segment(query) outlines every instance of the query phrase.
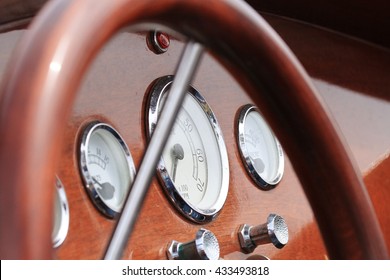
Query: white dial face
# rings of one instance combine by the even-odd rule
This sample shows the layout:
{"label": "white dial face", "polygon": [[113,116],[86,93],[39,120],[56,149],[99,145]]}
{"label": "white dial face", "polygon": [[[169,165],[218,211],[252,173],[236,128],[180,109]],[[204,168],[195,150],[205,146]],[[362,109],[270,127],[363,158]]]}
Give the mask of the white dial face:
{"label": "white dial face", "polygon": [[[263,185],[274,185],[280,181],[283,172],[284,164],[283,152],[279,143],[268,125],[258,111],[253,107],[246,107],[241,115],[239,130],[240,137],[240,150],[245,160],[245,164],[248,170],[257,183]],[[257,177],[261,178],[259,183]]]}
{"label": "white dial face", "polygon": [[[115,213],[119,213],[122,208],[134,177],[134,166],[127,148],[123,141],[117,132],[107,125],[103,124],[98,124],[91,129],[87,138],[85,159],[86,163],[86,168],[88,173],[85,179],[88,183],[89,189],[94,191],[90,192],[95,203],[102,212],[112,217]],[[95,199],[95,193],[98,197],[97,202]]]}
{"label": "white dial face", "polygon": [[209,122],[202,109],[192,96],[188,95],[187,96],[177,118],[163,153],[163,159],[167,170],[177,190],[185,201],[194,206],[209,206],[213,204],[216,199],[215,195],[205,195],[208,191],[209,185],[218,186],[222,184],[222,166],[218,144],[215,138],[214,132]]}
{"label": "white dial face", "polygon": [[[213,113],[204,99],[194,88],[190,87],[189,91],[185,97],[163,152],[158,170],[162,185],[176,207],[188,218],[196,222],[208,222],[215,218],[226,200],[229,181],[229,169],[226,149],[220,129]],[[151,89],[149,100],[149,114],[148,119],[149,131],[150,135],[156,123],[163,103],[166,97],[172,78],[168,76],[159,79]]]}
{"label": "white dial face", "polygon": [[253,165],[256,170],[264,180],[268,182],[272,181],[275,177],[278,169],[278,159],[279,161],[277,144],[273,135],[267,124],[266,124],[264,120],[256,111],[251,111],[247,116],[245,127],[245,134],[246,146],[248,154]]}

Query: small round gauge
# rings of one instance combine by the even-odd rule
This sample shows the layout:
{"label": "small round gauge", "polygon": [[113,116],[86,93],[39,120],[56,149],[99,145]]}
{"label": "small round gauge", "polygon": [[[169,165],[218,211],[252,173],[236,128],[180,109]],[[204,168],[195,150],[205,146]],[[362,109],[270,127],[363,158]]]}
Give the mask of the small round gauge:
{"label": "small round gauge", "polygon": [[80,169],[86,190],[94,204],[102,213],[111,218],[116,217],[121,211],[135,176],[135,167],[129,150],[122,138],[116,130],[108,124],[97,122],[93,122],[87,126],[83,133],[80,148]]}
{"label": "small round gauge", "polygon": [[69,226],[69,210],[68,203],[65,191],[61,181],[56,177],[55,189],[56,188],[55,192],[54,211],[54,221],[53,226],[52,237],[53,247],[56,248],[60,246],[64,241],[67,235]]}
{"label": "small round gauge", "polygon": [[[214,219],[222,208],[227,196],[229,181],[229,170],[227,152],[220,128],[214,114],[207,103],[197,90],[190,87],[185,98],[162,155],[158,168],[158,175],[164,189],[175,206],[186,217],[195,222],[202,223],[208,222]],[[147,115],[147,130],[150,137],[156,125],[159,113],[172,83],[173,76],[166,76],[156,80],[150,88]]]}
{"label": "small round gauge", "polygon": [[268,190],[276,186],[280,181],[283,175],[284,169],[284,157],[282,147],[276,138],[268,125],[256,107],[252,105],[245,105],[240,112],[238,122],[238,145],[243,162],[248,172],[257,185],[262,189]]}

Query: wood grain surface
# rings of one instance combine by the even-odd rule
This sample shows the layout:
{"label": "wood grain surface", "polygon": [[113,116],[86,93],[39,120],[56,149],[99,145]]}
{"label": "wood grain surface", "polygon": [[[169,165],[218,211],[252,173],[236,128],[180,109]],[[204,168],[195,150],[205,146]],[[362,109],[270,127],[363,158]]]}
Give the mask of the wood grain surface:
{"label": "wood grain surface", "polygon": [[[147,141],[144,129],[145,93],[149,83],[156,77],[174,73],[174,69],[183,44],[174,39],[169,50],[165,55],[155,55],[147,49],[144,35],[121,32],[104,49],[97,59],[84,82],[68,125],[66,140],[67,145],[63,156],[64,162],[59,170],[60,177],[67,180],[71,213],[71,226],[67,240],[56,252],[57,258],[101,258],[113,226],[113,221],[105,218],[93,207],[83,187],[79,172],[77,158],[79,138],[84,125],[96,119],[110,123],[120,131],[129,146],[137,166]],[[236,142],[236,120],[239,109],[242,105],[253,102],[227,72],[211,57],[207,55],[201,65],[194,85],[205,97],[212,107],[221,125],[229,155],[230,173],[231,184],[228,199],[220,215],[213,223],[202,226],[217,234],[221,247],[221,257],[228,259],[244,259],[258,255],[264,255],[273,259],[326,259],[327,255],[314,216],[288,158],[287,157],[284,178],[277,188],[269,191],[263,191],[257,188],[243,168]],[[158,181],[154,179],[135,231],[125,257],[135,259],[165,259],[165,245],[171,240],[186,241],[193,239],[195,233],[201,226],[193,224],[182,217],[167,200]],[[263,245],[250,255],[240,251],[236,234],[239,225],[243,223],[256,224],[264,222],[268,214],[276,212],[287,220],[290,232],[290,243],[280,251],[271,245]],[[301,40],[295,39],[294,34],[302,34],[307,27],[274,17],[268,17],[269,22],[280,32],[289,33],[288,44],[297,50],[304,62],[315,64],[316,57],[299,51],[305,44]],[[363,150],[358,148],[355,137],[346,138],[359,162],[369,175],[367,162],[375,163],[377,154],[371,154],[366,158]],[[376,182],[369,184],[369,191],[383,200],[377,204],[387,208],[381,195],[383,173]],[[329,38],[337,53],[338,49],[339,36],[323,31],[316,36]],[[378,139],[369,139],[368,134],[380,135],[386,132],[376,130],[371,126],[362,141],[372,141],[379,146]],[[352,51],[363,46],[352,40],[344,39],[343,48],[350,47]],[[334,76],[330,70],[321,72],[321,77],[332,84],[345,85],[333,82]],[[341,122],[353,116],[353,110],[348,110],[336,120]],[[147,68],[138,67],[137,72],[128,70],[128,64],[143,65]],[[367,55],[374,55],[382,50],[367,47]],[[313,48],[320,54],[324,45],[314,44]],[[308,68],[316,78],[317,68],[310,64]],[[328,98],[325,86],[319,88],[324,98]],[[348,132],[354,128],[346,125],[343,131],[348,137]],[[362,73],[362,77],[356,77],[359,82],[367,75],[375,75],[371,73]],[[135,46],[131,51],[127,51],[127,45]],[[350,63],[345,64],[345,68],[351,67]],[[311,33],[304,33],[308,36],[315,36]],[[381,217],[382,224],[387,217]],[[387,212],[378,210],[378,214]],[[389,228],[385,223],[384,228]]]}
{"label": "wood grain surface", "polygon": [[388,12],[390,8],[390,3],[386,0],[375,0],[368,2],[364,0],[348,1],[337,1],[319,0],[314,2],[309,0],[297,0],[293,1],[285,0],[265,0],[261,1],[255,0],[247,0],[247,2],[254,6],[257,10],[274,14],[309,23],[327,28],[358,38],[389,48],[390,46],[390,18]]}
{"label": "wood grain surface", "polygon": [[[206,56],[202,62],[194,85],[208,101],[220,123],[228,151],[230,170],[230,188],[228,198],[222,211],[216,220],[205,225],[196,225],[181,216],[168,201],[158,181],[154,179],[124,258],[141,259],[165,259],[165,248],[170,240],[188,241],[193,239],[197,230],[203,226],[215,233],[220,242],[222,258],[247,258],[252,255],[263,254],[272,257],[280,251],[271,245],[261,246],[254,253],[247,255],[240,252],[237,234],[238,226],[243,223],[254,224],[264,223],[269,213],[277,213],[286,219],[294,241],[295,233],[313,222],[313,215],[299,183],[288,159],[287,158],[284,178],[275,190],[263,191],[256,187],[243,168],[236,140],[236,123],[240,107],[252,102],[227,72],[211,56]],[[71,217],[69,234],[64,244],[56,252],[58,258],[101,258],[115,222],[104,217],[94,208],[85,191],[79,174],[78,159],[79,141],[84,125],[93,120],[99,120],[111,124],[121,133],[129,147],[137,167],[138,166],[147,142],[144,127],[146,89],[154,78],[173,73],[182,48],[183,44],[174,40],[167,54],[157,56],[146,48],[145,36],[123,32],[119,34],[111,43],[104,48],[84,82],[69,123],[65,140],[66,145],[58,175],[65,184],[69,198]],[[312,234],[318,238],[308,240],[306,246],[311,250],[303,250],[297,258],[304,257],[311,259],[323,258],[326,253],[319,237],[318,229],[314,228]],[[144,65],[136,71],[130,71],[129,65]],[[127,51],[128,44],[134,47],[132,51]],[[282,250],[290,252],[289,245]]]}
{"label": "wood grain surface", "polygon": [[[194,85],[207,99],[220,122],[228,149],[230,168],[230,190],[224,209],[216,220],[204,226],[215,233],[220,242],[222,258],[248,258],[239,249],[237,235],[238,226],[243,223],[255,224],[264,222],[269,213],[281,214],[288,223],[291,235],[290,244],[280,251],[269,245],[258,248],[253,255],[262,254],[272,258],[297,258],[320,259],[329,257],[340,258],[387,258],[387,252],[364,187],[355,167],[349,162],[348,155],[325,111],[310,82],[291,53],[263,21],[250,12],[237,26],[237,21],[247,9],[236,10],[217,1],[206,7],[201,2],[189,1],[183,6],[173,1],[163,1],[146,13],[141,13],[146,1],[120,1],[113,6],[102,4],[95,11],[97,16],[86,19],[81,16],[88,1],[73,2],[59,1],[51,5],[52,12],[35,22],[36,30],[42,29],[48,32],[25,38],[20,45],[20,62],[24,59],[28,65],[37,65],[37,69],[25,71],[23,65],[15,62],[5,78],[2,100],[2,113],[19,124],[9,127],[5,118],[1,118],[1,128],[9,128],[9,133],[0,141],[2,171],[1,178],[6,185],[19,186],[10,193],[17,194],[21,186],[33,186],[20,199],[23,203],[22,209],[5,215],[4,209],[11,208],[16,198],[1,201],[3,222],[34,232],[31,236],[2,236],[1,242],[24,240],[20,247],[6,258],[50,258],[50,210],[52,192],[48,191],[56,171],[64,184],[68,195],[71,219],[69,234],[63,245],[54,252],[54,257],[76,259],[101,258],[115,222],[100,215],[92,205],[82,185],[78,168],[79,138],[84,126],[93,120],[101,120],[113,125],[124,137],[138,166],[146,144],[144,128],[145,91],[150,82],[161,75],[173,74],[182,43],[174,40],[168,53],[158,57],[147,49],[144,35],[122,32],[112,43],[103,47],[101,55],[92,67],[72,107],[78,83],[92,56],[115,29],[125,24],[128,19],[159,21],[178,28],[181,32],[195,37],[213,50],[213,56],[218,53],[218,58],[241,83],[250,95],[251,99],[211,57],[205,58]],[[264,192],[255,187],[243,169],[236,143],[235,126],[238,109],[248,103],[256,103],[265,115],[291,158],[304,186],[299,183],[288,158],[284,178],[277,188]],[[156,179],[150,188],[134,232],[123,257],[133,259],[164,259],[166,245],[170,240],[189,241],[200,226],[184,220],[168,202]],[[73,34],[76,30],[86,32],[67,49],[67,61],[61,51],[61,34]],[[327,246],[326,254],[311,207],[315,210]],[[48,71],[57,58],[60,63],[60,74]],[[134,13],[126,14],[126,5],[135,2]],[[84,20],[93,20],[85,29],[79,29]],[[225,25],[231,28],[229,34],[219,34]],[[14,91],[25,93],[16,99],[11,98]],[[8,147],[20,147],[16,154],[11,152]],[[209,29],[203,29],[210,21],[216,23]],[[2,250],[8,254],[13,250],[11,246]],[[195,30],[204,30],[201,37]],[[58,25],[47,25],[58,20]],[[47,45],[38,39],[47,39]],[[31,56],[30,50],[34,50],[36,56]],[[45,103],[42,96],[50,98]],[[203,24],[196,15],[202,16]],[[161,18],[156,15],[162,10]]]}

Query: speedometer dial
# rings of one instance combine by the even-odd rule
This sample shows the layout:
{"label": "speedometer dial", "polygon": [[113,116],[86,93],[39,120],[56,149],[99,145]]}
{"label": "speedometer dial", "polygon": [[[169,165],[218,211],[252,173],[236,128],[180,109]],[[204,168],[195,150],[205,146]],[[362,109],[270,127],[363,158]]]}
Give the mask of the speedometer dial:
{"label": "speedometer dial", "polygon": [[[190,86],[162,155],[158,168],[158,175],[165,190],[171,200],[178,210],[188,218],[196,222],[202,223],[213,220],[222,208],[227,196],[229,180],[229,171],[227,153],[223,138],[217,121],[210,107],[198,91]],[[150,88],[147,115],[148,122],[147,130],[150,137],[156,124],[161,109],[172,82],[172,76],[167,76],[156,80]]]}

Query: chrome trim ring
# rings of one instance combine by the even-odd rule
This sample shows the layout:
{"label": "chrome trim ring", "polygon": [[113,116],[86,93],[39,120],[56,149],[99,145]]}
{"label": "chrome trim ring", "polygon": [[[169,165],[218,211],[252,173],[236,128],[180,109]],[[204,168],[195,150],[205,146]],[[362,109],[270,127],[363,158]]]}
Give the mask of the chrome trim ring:
{"label": "chrome trim ring", "polygon": [[66,238],[68,232],[70,219],[69,209],[67,197],[62,183],[57,176],[56,179],[55,186],[56,190],[55,192],[54,219],[52,235],[52,239],[53,247],[56,248],[62,244]]}
{"label": "chrome trim ring", "polygon": [[[174,182],[168,172],[162,157],[160,160],[157,169],[158,177],[168,197],[175,207],[186,217],[192,221],[198,223],[206,223],[214,220],[221,210],[226,200],[229,186],[229,166],[227,152],[221,130],[216,118],[209,105],[197,90],[190,86],[188,90],[188,94],[186,98],[193,98],[202,109],[214,133],[215,139],[218,146],[221,165],[222,169],[221,184],[219,193],[212,206],[205,208],[201,208],[191,204],[182,197],[176,187]],[[148,93],[148,106],[146,109],[146,129],[149,140],[156,126],[159,113],[164,100],[164,96],[169,90],[173,80],[173,76],[165,76],[155,80],[149,88]],[[207,195],[207,189],[205,195]]]}
{"label": "chrome trim ring", "polygon": [[237,140],[238,146],[243,163],[248,173],[258,187],[264,190],[268,190],[273,188],[279,183],[283,176],[284,170],[284,153],[282,147],[270,128],[268,127],[269,130],[272,135],[277,152],[278,164],[277,171],[276,169],[275,174],[271,180],[267,180],[260,175],[256,169],[254,165],[253,159],[251,158],[247,148],[245,133],[245,125],[247,117],[251,112],[255,112],[259,114],[261,118],[263,118],[257,107],[251,104],[247,104],[241,108],[238,119],[237,124],[238,129],[237,136]]}
{"label": "chrome trim ring", "polygon": [[[168,49],[170,44],[170,40],[169,35],[160,31],[154,30],[148,33],[146,38],[147,42],[147,45],[151,51],[152,51],[156,54],[161,54],[166,53]],[[162,36],[163,36],[165,41],[164,43],[160,42],[159,38],[157,37]]]}
{"label": "chrome trim ring", "polygon": [[127,189],[124,195],[123,199],[123,203],[124,203],[128,193],[130,191],[131,185],[135,177],[136,172],[135,167],[130,151],[128,147],[118,132],[111,126],[107,124],[98,121],[94,121],[87,126],[84,130],[81,139],[80,147],[79,164],[80,173],[84,183],[84,186],[90,198],[97,209],[102,213],[109,218],[116,218],[121,211],[114,209],[106,204],[100,196],[94,183],[93,178],[88,167],[87,161],[88,157],[88,148],[91,137],[93,133],[99,133],[100,129],[103,133],[108,132],[110,136],[114,138],[119,146],[126,160],[129,174],[129,178],[130,184],[126,187]]}

